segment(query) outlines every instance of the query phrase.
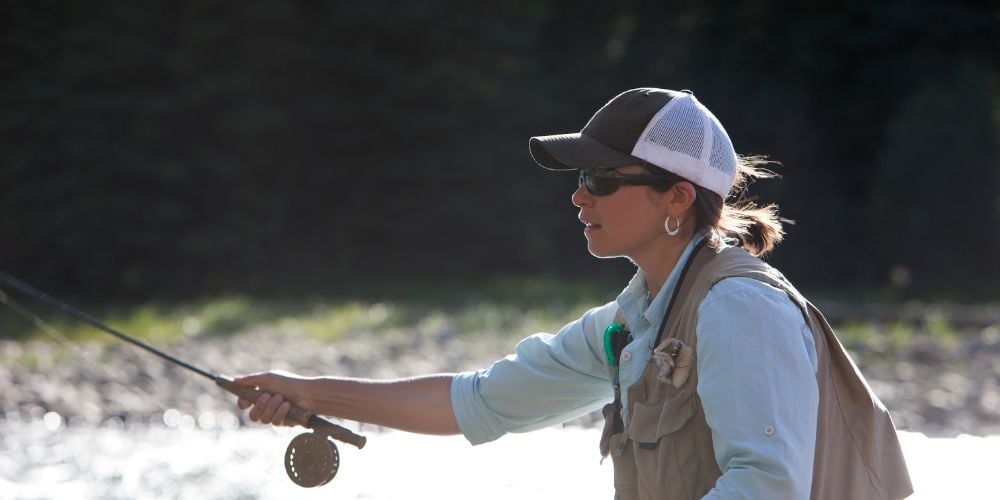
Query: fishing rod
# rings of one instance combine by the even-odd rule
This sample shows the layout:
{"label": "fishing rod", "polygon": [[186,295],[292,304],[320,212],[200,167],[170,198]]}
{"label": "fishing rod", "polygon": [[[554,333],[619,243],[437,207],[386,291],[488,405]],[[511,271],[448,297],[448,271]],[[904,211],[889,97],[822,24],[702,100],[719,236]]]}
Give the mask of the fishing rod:
{"label": "fishing rod", "polygon": [[[293,404],[285,418],[313,431],[296,436],[286,449],[285,460],[286,472],[291,480],[300,486],[307,487],[321,486],[333,479],[339,468],[339,452],[332,439],[348,443],[360,449],[366,445],[366,438],[320,417],[313,412]],[[235,383],[233,378],[198,367],[118,330],[75,308],[5,273],[0,272],[0,284],[8,286],[65,314],[155,355],[169,362],[185,368],[213,381],[216,385],[241,398],[256,402],[262,391]],[[0,301],[11,307],[4,292],[0,288]]]}

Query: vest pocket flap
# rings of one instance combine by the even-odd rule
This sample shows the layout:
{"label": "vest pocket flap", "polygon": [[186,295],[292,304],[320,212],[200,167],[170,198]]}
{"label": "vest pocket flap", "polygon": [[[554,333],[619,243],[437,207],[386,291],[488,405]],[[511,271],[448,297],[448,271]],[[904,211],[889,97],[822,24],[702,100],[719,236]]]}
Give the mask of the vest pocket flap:
{"label": "vest pocket flap", "polygon": [[685,389],[678,392],[675,396],[663,399],[661,403],[654,405],[647,405],[637,401],[633,407],[633,413],[630,421],[629,434],[638,447],[646,449],[655,447],[661,437],[677,431],[683,427],[696,413],[695,399],[692,390]]}

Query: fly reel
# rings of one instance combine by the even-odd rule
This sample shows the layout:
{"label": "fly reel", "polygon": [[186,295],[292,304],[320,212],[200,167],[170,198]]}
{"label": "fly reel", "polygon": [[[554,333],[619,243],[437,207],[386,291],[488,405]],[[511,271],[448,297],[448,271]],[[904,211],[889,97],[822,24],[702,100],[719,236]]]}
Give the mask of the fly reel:
{"label": "fly reel", "polygon": [[331,481],[338,472],[340,462],[339,451],[332,439],[322,434],[314,432],[299,434],[291,441],[286,450],[284,463],[287,475],[297,485],[308,488],[321,486]]}
{"label": "fly reel", "polygon": [[[292,405],[285,419],[314,430],[297,436],[287,446],[284,463],[287,475],[297,485],[308,488],[321,486],[332,480],[338,471],[340,462],[339,452],[333,440],[340,440],[361,449],[366,445],[366,438],[351,431],[317,416],[313,413],[298,406]],[[215,379],[216,384],[245,400],[254,401],[262,394],[259,390],[237,384],[233,379],[218,374]]]}

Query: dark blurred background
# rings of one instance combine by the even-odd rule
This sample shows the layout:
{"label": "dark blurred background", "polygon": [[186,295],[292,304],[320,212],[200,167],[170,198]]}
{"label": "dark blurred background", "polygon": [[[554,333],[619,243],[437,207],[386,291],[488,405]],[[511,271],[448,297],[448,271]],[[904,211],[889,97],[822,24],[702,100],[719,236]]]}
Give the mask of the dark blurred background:
{"label": "dark blurred background", "polygon": [[550,0],[485,3],[461,1],[383,2],[228,2],[204,0],[131,2],[3,1],[0,16],[0,269],[62,293],[123,299],[176,298],[218,293],[327,293],[406,282],[474,282],[504,275],[605,279],[620,287],[631,271],[626,262],[602,262],[590,257],[570,200],[576,178],[536,168],[526,151],[528,136],[577,131],[597,108],[623,89],[641,86],[693,89],[727,127],[739,152],[765,154],[781,162],[782,180],[756,183],[750,193],[781,206],[783,216],[797,221],[770,260],[805,289],[883,299],[994,300],[1000,290],[1000,73],[1000,9],[996,3],[951,0],[779,2],[758,0],[669,2]]}

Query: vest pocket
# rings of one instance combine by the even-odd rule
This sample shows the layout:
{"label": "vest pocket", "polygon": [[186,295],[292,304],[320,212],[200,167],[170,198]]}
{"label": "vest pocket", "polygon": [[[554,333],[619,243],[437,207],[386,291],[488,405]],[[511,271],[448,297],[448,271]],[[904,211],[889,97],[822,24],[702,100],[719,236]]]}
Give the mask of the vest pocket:
{"label": "vest pocket", "polygon": [[695,415],[697,410],[693,396],[693,391],[689,389],[682,389],[671,397],[664,398],[661,402],[651,405],[637,401],[633,406],[633,413],[630,420],[629,434],[638,449],[651,449],[656,448],[661,438],[679,430]]}
{"label": "vest pocket", "polygon": [[690,425],[697,413],[696,398],[692,389],[681,389],[668,397],[664,397],[655,404],[648,404],[638,401],[633,405],[628,432],[633,450],[633,463],[637,479],[637,490],[649,493],[639,497],[682,499],[695,498],[692,479],[697,477],[700,466],[697,453],[697,441]]}

